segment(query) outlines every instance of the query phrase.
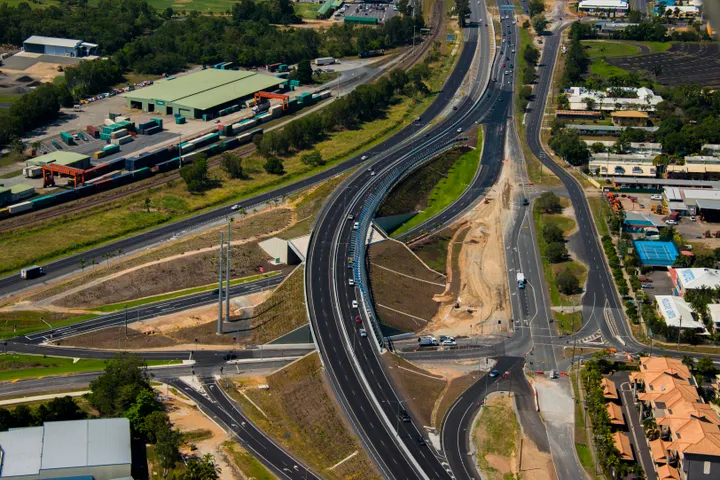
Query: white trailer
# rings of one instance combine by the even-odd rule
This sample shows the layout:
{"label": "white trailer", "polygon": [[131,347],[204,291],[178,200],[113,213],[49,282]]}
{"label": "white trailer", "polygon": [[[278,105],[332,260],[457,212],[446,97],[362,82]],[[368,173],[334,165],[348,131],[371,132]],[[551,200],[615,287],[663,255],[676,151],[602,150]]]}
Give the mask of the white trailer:
{"label": "white trailer", "polygon": [[525,287],[526,280],[523,273],[519,272],[517,274],[517,280],[518,288],[522,289],[526,288]]}
{"label": "white trailer", "polygon": [[336,62],[335,58],[331,57],[323,57],[315,59],[315,64],[318,66],[331,65],[335,63],[337,63]]}

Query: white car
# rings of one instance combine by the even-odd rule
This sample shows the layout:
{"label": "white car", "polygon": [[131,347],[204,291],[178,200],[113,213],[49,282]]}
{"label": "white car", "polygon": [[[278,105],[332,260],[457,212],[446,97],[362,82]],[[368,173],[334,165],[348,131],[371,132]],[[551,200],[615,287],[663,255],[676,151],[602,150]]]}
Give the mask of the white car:
{"label": "white car", "polygon": [[353,230],[358,230],[359,228],[359,222],[355,222],[353,225]]}
{"label": "white car", "polygon": [[240,205],[238,204],[236,204],[231,207],[231,210],[236,210],[240,208]]}
{"label": "white car", "polygon": [[355,284],[354,279],[350,278],[348,281],[348,285],[350,286],[354,286]]}
{"label": "white car", "polygon": [[367,334],[365,329],[359,329],[359,331],[360,337],[364,338],[367,337]]}
{"label": "white car", "polygon": [[457,133],[461,133],[462,132],[462,128],[458,128],[457,131]]}
{"label": "white car", "polygon": [[368,156],[367,155],[363,155],[361,158],[362,161],[364,161],[368,159]]}
{"label": "white car", "polygon": [[440,344],[443,346],[457,346],[457,344],[455,340],[454,340],[449,339],[444,341]]}
{"label": "white car", "polygon": [[356,309],[358,308],[358,304],[357,300],[352,300],[352,308]]}
{"label": "white car", "polygon": [[675,220],[671,219],[667,219],[666,221],[665,219],[665,224],[670,225],[677,225],[677,222]]}
{"label": "white car", "polygon": [[658,194],[654,194],[650,196],[651,201],[652,200],[661,200],[663,199],[662,195]]}

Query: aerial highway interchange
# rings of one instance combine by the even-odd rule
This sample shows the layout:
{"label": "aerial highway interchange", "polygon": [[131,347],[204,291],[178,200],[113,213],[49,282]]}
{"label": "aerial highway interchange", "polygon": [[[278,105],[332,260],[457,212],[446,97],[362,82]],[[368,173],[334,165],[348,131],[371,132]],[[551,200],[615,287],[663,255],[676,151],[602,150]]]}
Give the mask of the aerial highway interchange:
{"label": "aerial highway interchange", "polygon": [[[600,333],[606,346],[633,353],[645,349],[631,334],[603,252],[584,191],[578,181],[546,153],[540,139],[544,108],[560,43],[560,32],[570,24],[557,17],[554,31],[546,37],[533,104],[525,119],[528,148],[563,183],[574,209],[582,244],[578,254],[590,268],[582,305],[584,324],[579,332],[559,339],[553,324],[531,212],[521,201],[538,195],[538,190],[529,185],[514,120],[514,83],[503,72],[502,62],[518,56],[510,42],[495,44],[494,29],[484,0],[471,2],[470,22],[478,22],[479,28],[466,28],[460,57],[438,97],[417,121],[363,154],[303,180],[237,203],[244,209],[267,203],[349,170],[356,169],[326,201],[313,229],[305,269],[307,311],[315,345],[297,345],[261,350],[239,350],[233,353],[249,370],[274,362],[279,366],[317,349],[339,404],[382,476],[393,479],[478,478],[467,431],[491,388],[516,391],[522,426],[539,445],[547,445],[549,434],[532,401],[532,394],[522,368],[527,363],[543,370],[567,370],[569,363],[558,354],[570,342]],[[397,422],[399,415],[405,417],[404,400],[387,373],[382,358],[388,346],[379,330],[364,265],[364,244],[378,203],[407,171],[416,168],[454,144],[475,124],[486,129],[480,167],[471,185],[449,207],[403,236],[404,240],[429,229],[436,231],[450,224],[479,202],[496,181],[508,155],[524,187],[514,194],[512,223],[505,237],[507,272],[514,321],[507,337],[480,346],[449,351],[400,353],[410,359],[451,359],[495,357],[498,370],[510,372],[510,377],[482,378],[456,400],[447,413],[439,433],[440,449],[434,446],[417,420]],[[222,369],[230,368],[223,351],[138,351],[146,359],[191,360],[191,364],[154,371],[154,377],[186,393],[208,415],[228,429],[280,478],[322,478],[321,472],[313,472],[254,425],[222,389]],[[89,321],[8,340],[5,351],[87,358],[111,358],[116,352],[51,346],[47,342],[215,302],[215,293],[204,292],[108,314]],[[98,256],[119,248],[131,253],[183,232],[220,220],[234,212],[227,206],[93,249],[90,253]],[[77,272],[81,253],[48,263],[45,278],[23,282],[15,275],[0,279],[0,294],[5,295]],[[41,392],[59,385],[53,381],[21,381],[0,390],[0,396]],[[284,278],[283,274],[231,287],[233,297],[276,287]],[[576,458],[553,457],[559,478],[579,478],[584,474]],[[82,389],[97,374],[77,374],[69,383]],[[509,19],[501,24],[513,30],[513,43],[520,36],[512,11],[507,11]],[[518,289],[513,275],[521,270],[528,279],[528,288]],[[457,95],[468,76],[478,80],[464,97]],[[181,379],[192,375],[204,388],[200,392]],[[366,337],[359,334],[361,326],[369,331]]]}

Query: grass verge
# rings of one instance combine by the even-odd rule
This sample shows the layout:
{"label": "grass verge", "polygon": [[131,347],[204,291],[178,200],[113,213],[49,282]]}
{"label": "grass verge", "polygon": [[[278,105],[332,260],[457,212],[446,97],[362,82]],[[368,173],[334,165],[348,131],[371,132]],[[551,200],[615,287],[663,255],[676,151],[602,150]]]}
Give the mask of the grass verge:
{"label": "grass verge", "polygon": [[556,327],[560,335],[568,335],[579,331],[582,326],[582,316],[581,312],[568,313],[554,312],[552,313],[556,321]]}
{"label": "grass verge", "polygon": [[[15,381],[27,378],[41,378],[49,376],[65,375],[96,371],[100,371],[105,368],[106,360],[96,359],[80,359],[75,362],[73,358],[52,357],[31,355],[9,354],[2,354],[0,358],[0,381]],[[180,360],[147,360],[148,366],[181,364]]]}
{"label": "grass verge", "polygon": [[[473,428],[473,437],[477,450],[477,461],[479,469],[484,473],[487,478],[496,479],[512,478],[512,471],[499,471],[501,463],[507,465],[505,469],[514,463],[518,448],[519,426],[512,403],[513,399],[505,394],[491,397],[483,408],[479,417]],[[489,460],[488,456],[492,456]],[[496,461],[499,457],[500,461]]]}
{"label": "grass verge", "polygon": [[585,40],[581,42],[590,58],[628,56],[641,52],[641,49],[637,46],[630,43],[626,43],[617,41],[593,40]]}
{"label": "grass verge", "polygon": [[[574,419],[575,417],[575,445],[579,460],[581,464],[591,478],[596,478],[595,474],[595,468],[593,456],[591,451],[587,444],[587,434],[582,401],[575,402]],[[574,398],[580,399],[577,382],[577,372],[570,372],[571,382],[574,394]]]}
{"label": "grass verge", "polygon": [[0,312],[0,338],[6,339],[14,337],[27,335],[36,332],[69,325],[97,317],[98,315],[94,314],[80,315],[66,314],[54,312],[28,310],[26,311],[10,311]]}
{"label": "grass verge", "polygon": [[[393,232],[393,236],[398,236],[432,218],[458,199],[472,182],[476,174],[480,161],[481,149],[475,149],[459,157],[447,173],[432,190],[430,194],[427,207]],[[478,129],[478,144],[482,143],[482,130]]]}
{"label": "grass verge", "polygon": [[600,237],[611,234],[605,218],[609,210],[608,204],[601,198],[597,197],[587,197],[588,203],[589,203],[593,218]]}
{"label": "grass verge", "polygon": [[553,224],[561,228],[566,235],[575,228],[575,220],[561,214],[554,214],[550,215],[541,213],[536,204],[533,208],[533,212],[535,225],[543,268],[544,277],[547,284],[552,306],[564,306],[573,305],[579,303],[582,293],[567,296],[560,292],[555,282],[556,275],[566,269],[570,270],[578,279],[581,286],[584,285],[587,275],[587,268],[580,263],[574,260],[569,260],[561,263],[551,264],[547,258],[546,251],[548,245],[544,240],[542,234],[544,226]]}
{"label": "grass verge", "polygon": [[226,441],[221,445],[233,463],[242,473],[247,478],[258,480],[275,480],[277,477],[270,472],[267,468],[245,449],[233,441]]}
{"label": "grass verge", "polygon": [[[130,308],[184,296],[217,289],[217,284],[203,286],[155,296],[148,297],[128,302],[124,302],[93,308],[90,310],[101,312],[113,312],[121,310],[125,308]],[[274,276],[281,273],[277,271],[271,272],[229,281],[231,286],[247,283]]]}
{"label": "grass verge", "polygon": [[[269,435],[281,446],[304,461],[310,468],[323,473],[324,477],[332,480],[350,478],[375,479],[379,477],[363,449],[345,422],[339,408],[329,393],[317,352],[313,353],[264,379],[240,379],[228,390],[252,422]],[[260,390],[257,382],[267,384],[269,389]],[[334,466],[345,459],[341,465]]]}

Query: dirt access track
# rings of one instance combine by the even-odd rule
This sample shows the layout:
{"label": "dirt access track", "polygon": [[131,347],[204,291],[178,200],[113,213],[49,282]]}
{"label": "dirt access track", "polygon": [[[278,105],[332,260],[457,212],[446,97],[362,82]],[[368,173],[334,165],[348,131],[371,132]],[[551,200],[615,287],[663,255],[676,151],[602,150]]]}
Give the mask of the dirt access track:
{"label": "dirt access track", "polygon": [[458,230],[449,244],[447,265],[448,271],[448,282],[444,294],[435,298],[440,304],[437,312],[423,332],[453,336],[498,334],[508,331],[511,314],[507,281],[503,236],[506,225],[503,220],[512,217],[512,183],[507,173],[509,169],[504,168],[498,181],[486,195],[486,199],[465,216],[466,226]]}

